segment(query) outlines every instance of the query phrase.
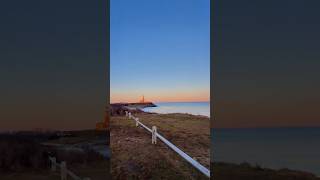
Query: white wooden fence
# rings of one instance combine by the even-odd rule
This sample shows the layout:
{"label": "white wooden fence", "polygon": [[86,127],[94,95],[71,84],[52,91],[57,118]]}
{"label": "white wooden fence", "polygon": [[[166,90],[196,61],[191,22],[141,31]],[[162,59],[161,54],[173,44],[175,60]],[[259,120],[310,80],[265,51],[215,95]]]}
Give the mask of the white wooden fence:
{"label": "white wooden fence", "polygon": [[210,170],[209,170],[198,162],[185,153],[173,144],[158,133],[157,130],[156,126],[152,126],[152,129],[149,128],[139,121],[139,118],[135,117],[131,114],[131,112],[126,111],[126,116],[128,116],[130,120],[131,119],[135,120],[137,128],[140,125],[152,134],[152,144],[156,144],[157,140],[157,137],[163,142],[167,145],[173,150],[177,153],[183,158],[187,161],[194,167],[204,174],[205,175],[210,178]]}
{"label": "white wooden fence", "polygon": [[54,172],[58,169],[56,168],[59,167],[60,171],[61,180],[67,180],[67,178],[69,175],[72,179],[77,180],[90,180],[90,178],[82,178],[78,176],[71,171],[67,169],[67,165],[65,161],[62,161],[61,164],[60,164],[56,162],[56,158],[54,157],[49,157],[49,159],[51,163],[51,171]]}

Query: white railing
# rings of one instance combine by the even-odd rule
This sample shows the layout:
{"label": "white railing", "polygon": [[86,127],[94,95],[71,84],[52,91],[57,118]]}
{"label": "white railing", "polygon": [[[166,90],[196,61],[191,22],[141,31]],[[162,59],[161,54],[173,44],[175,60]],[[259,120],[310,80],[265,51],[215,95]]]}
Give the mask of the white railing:
{"label": "white railing", "polygon": [[149,128],[139,121],[139,118],[135,117],[131,114],[131,112],[126,111],[126,116],[128,116],[130,120],[131,119],[135,120],[137,128],[140,125],[152,134],[152,144],[156,144],[157,137],[163,142],[167,145],[173,150],[177,153],[183,158],[187,161],[194,167],[204,174],[205,175],[210,178],[210,170],[209,170],[198,162],[185,153],[173,144],[158,133],[157,130],[156,126],[153,126],[152,129]]}
{"label": "white railing", "polygon": [[68,174],[72,179],[77,180],[90,180],[90,178],[82,178],[78,176],[71,171],[67,169],[67,166],[65,161],[62,161],[60,164],[56,162],[56,158],[54,157],[49,157],[49,159],[51,163],[51,171],[53,172],[57,171],[56,170],[58,166],[60,168],[60,172],[61,180],[67,180]]}

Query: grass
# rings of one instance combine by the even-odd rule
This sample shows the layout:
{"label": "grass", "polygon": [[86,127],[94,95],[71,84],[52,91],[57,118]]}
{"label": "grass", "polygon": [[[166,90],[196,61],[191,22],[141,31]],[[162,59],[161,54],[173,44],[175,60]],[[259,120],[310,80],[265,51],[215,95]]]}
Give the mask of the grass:
{"label": "grass", "polygon": [[182,114],[177,113],[173,114],[151,114],[137,115],[142,120],[140,121],[149,127],[157,126],[158,132],[189,155],[194,158],[206,167],[210,167],[210,123],[209,118],[201,116],[197,116],[186,114]]}
{"label": "grass", "polygon": [[[111,168],[112,177],[116,179],[202,179],[208,179],[187,162],[160,141],[155,145],[151,145],[151,135],[146,131],[140,127],[135,127],[134,121],[122,116],[111,116],[111,147],[112,151]],[[143,123],[149,127],[156,125],[160,133],[169,140],[188,154],[193,157],[209,168],[210,156],[210,138],[209,119],[201,116],[196,116],[184,114],[174,114],[164,115],[143,113],[135,115]]]}

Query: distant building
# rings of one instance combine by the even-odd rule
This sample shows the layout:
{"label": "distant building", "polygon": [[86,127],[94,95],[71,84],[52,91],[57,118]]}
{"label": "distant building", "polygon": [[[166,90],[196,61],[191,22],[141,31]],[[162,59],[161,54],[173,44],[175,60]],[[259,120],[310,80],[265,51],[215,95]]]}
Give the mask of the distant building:
{"label": "distant building", "polygon": [[140,101],[140,103],[145,103],[144,95],[143,95]]}

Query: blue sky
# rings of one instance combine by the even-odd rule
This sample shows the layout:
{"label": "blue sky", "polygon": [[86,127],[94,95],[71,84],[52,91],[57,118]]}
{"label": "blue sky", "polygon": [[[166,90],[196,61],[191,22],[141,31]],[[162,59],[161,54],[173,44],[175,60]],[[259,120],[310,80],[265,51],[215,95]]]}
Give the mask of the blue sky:
{"label": "blue sky", "polygon": [[170,101],[209,100],[210,74],[210,56],[209,48],[210,16],[209,0],[166,0],[158,1],[138,0],[134,1],[130,0],[111,0],[111,53],[110,57],[111,61],[110,65],[111,83],[111,101],[131,101],[138,100],[143,93],[147,99],[155,101]]}

